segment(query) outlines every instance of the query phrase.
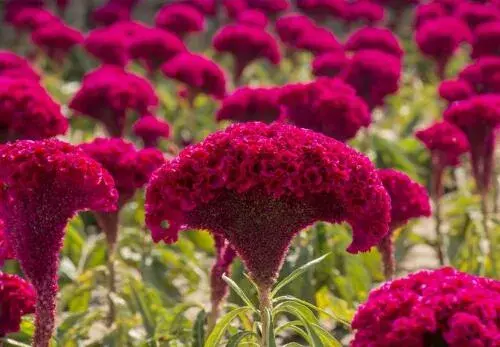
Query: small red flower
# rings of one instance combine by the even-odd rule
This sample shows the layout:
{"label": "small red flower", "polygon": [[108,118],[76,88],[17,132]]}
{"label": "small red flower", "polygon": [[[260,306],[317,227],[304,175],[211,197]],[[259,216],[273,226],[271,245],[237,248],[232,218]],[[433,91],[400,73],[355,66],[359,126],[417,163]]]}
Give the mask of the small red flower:
{"label": "small red flower", "polygon": [[158,143],[161,138],[168,138],[170,135],[170,125],[165,121],[157,118],[151,115],[146,116],[142,117],[133,125],[133,131],[135,135],[141,138],[146,148],[153,148],[157,147]]}
{"label": "small red flower", "polygon": [[404,53],[402,46],[397,37],[390,30],[383,28],[377,28],[365,27],[356,31],[349,36],[344,47],[346,51],[356,52],[362,50],[379,50],[388,54],[390,54],[400,59],[403,57]]}
{"label": "small red flower", "polygon": [[124,21],[130,21],[131,17],[131,8],[123,5],[115,1],[109,1],[109,2],[95,9],[92,13],[92,20],[97,24],[103,26],[107,26]]}
{"label": "small red flower", "polygon": [[439,86],[438,91],[439,95],[450,104],[457,101],[465,100],[474,95],[474,91],[470,84],[463,80],[457,79],[459,80],[449,80],[441,82]]}
{"label": "small red flower", "polygon": [[349,63],[349,59],[343,50],[342,51],[334,52],[322,54],[314,58],[312,65],[312,71],[315,76],[336,77],[340,75],[347,67]]}
{"label": "small red flower", "polygon": [[375,23],[383,21],[385,16],[385,12],[384,8],[380,5],[372,2],[368,0],[357,0],[359,1],[352,2],[347,5],[345,10],[344,19],[349,23],[361,22],[370,25],[374,25]]}
{"label": "small red flower", "polygon": [[92,30],[85,39],[84,44],[85,50],[98,59],[99,59],[102,64],[109,64],[124,67],[128,64],[129,58],[128,45],[129,38],[120,31],[111,29],[111,27],[106,27]]}
{"label": "small red flower", "polygon": [[33,80],[36,81],[40,80],[40,76],[32,67],[28,61],[24,58],[15,54],[15,53],[8,51],[0,50],[0,77],[20,78]]}
{"label": "small red flower", "polygon": [[84,39],[82,34],[77,30],[64,24],[58,23],[51,23],[38,29],[32,33],[31,38],[34,44],[47,54],[50,58],[56,61],[63,61],[72,48],[83,43]]}
{"label": "small red flower", "polygon": [[189,5],[179,4],[167,4],[159,10],[155,18],[156,27],[163,29],[175,34],[181,38],[189,34],[202,31],[204,30],[204,19],[203,14],[196,9],[196,8]]}
{"label": "small red flower", "polygon": [[500,93],[500,57],[483,57],[475,61],[461,71],[458,77],[471,85],[476,93],[481,94],[491,94]]}
{"label": "small red flower", "polygon": [[291,47],[296,47],[297,41],[303,34],[307,30],[314,27],[316,25],[308,17],[300,14],[290,14],[281,17],[276,21],[275,28],[281,41]]}
{"label": "small red flower", "polygon": [[490,4],[484,4],[466,1],[462,1],[458,7],[454,15],[462,20],[469,26],[470,30],[474,32],[478,26],[485,23],[494,22],[500,20],[500,12],[494,5]]}
{"label": "small red flower", "polygon": [[42,8],[32,7],[27,7],[21,9],[14,14],[10,23],[16,30],[26,30],[30,32],[37,30],[47,25],[56,24],[62,24],[62,21],[55,15],[49,11]]}
{"label": "small red flower", "polygon": [[440,2],[435,1],[428,3],[419,5],[416,10],[415,13],[414,27],[417,29],[425,23],[439,18],[446,17],[453,13],[447,11],[445,7]]}
{"label": "small red flower", "polygon": [[473,47],[471,57],[475,59],[482,57],[494,56],[500,57],[500,16],[498,22],[493,22],[480,25],[475,31],[474,36],[472,47]]}
{"label": "small red flower", "polygon": [[267,27],[269,21],[268,20],[267,16],[262,11],[258,10],[254,10],[250,9],[251,10],[246,10],[240,13],[237,18],[237,23],[247,25],[258,28],[263,29]]}
{"label": "small red flower", "polygon": [[295,44],[295,48],[302,50],[308,51],[315,55],[317,55],[329,52],[333,52],[342,50],[342,46],[338,40],[335,36],[329,29],[322,27],[315,26],[307,29],[299,36]]}

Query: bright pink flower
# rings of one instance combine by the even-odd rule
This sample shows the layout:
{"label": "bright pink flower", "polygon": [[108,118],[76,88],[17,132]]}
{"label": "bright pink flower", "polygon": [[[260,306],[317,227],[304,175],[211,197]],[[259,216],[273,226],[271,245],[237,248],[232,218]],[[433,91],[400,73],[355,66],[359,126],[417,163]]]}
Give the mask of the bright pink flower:
{"label": "bright pink flower", "polygon": [[276,22],[275,27],[276,31],[282,42],[292,47],[296,47],[297,41],[303,34],[307,30],[314,27],[316,25],[308,17],[300,14],[291,14],[280,17]]}
{"label": "bright pink flower", "polygon": [[217,13],[217,5],[216,1],[219,1],[217,0],[181,0],[177,3],[183,4],[187,4],[197,9],[197,10],[205,15],[210,16],[215,16]]}
{"label": "bright pink flower", "polygon": [[280,102],[283,106],[285,118],[292,123],[300,127],[310,129],[319,132],[343,142],[353,138],[362,127],[368,127],[371,122],[371,115],[365,102],[358,96],[353,88],[339,80],[320,79],[313,82],[301,84],[293,84],[284,86],[280,94]]}
{"label": "bright pink flower", "polygon": [[346,2],[342,0],[296,0],[297,8],[309,16],[322,20],[326,17],[330,17],[341,18],[345,17],[347,6]]}
{"label": "bright pink flower", "polygon": [[150,115],[139,118],[133,126],[133,130],[134,134],[142,139],[143,143],[146,148],[152,148],[157,147],[158,143],[161,138],[168,138],[170,135],[170,125],[165,121],[159,119],[151,115]]}
{"label": "bright pink flower", "polygon": [[52,23],[40,28],[32,33],[31,38],[34,44],[38,46],[43,51],[52,59],[58,61],[62,61],[69,53],[72,48],[80,44],[82,44],[84,39],[82,33],[75,29],[64,24]]}
{"label": "bright pink flower", "polygon": [[217,113],[217,120],[232,120],[238,122],[245,122],[258,121],[268,123],[278,120],[281,114],[281,108],[279,101],[280,89],[276,88],[261,88],[243,87],[238,89],[231,94],[224,98],[221,106]]}
{"label": "bright pink flower", "polygon": [[471,157],[473,172],[476,182],[478,188],[481,193],[485,193],[489,187],[490,183],[493,166],[493,159],[495,144],[495,130],[500,124],[500,97],[497,95],[484,95],[472,97],[467,100],[454,103],[444,112],[444,120],[452,123],[459,127],[466,135],[469,141],[471,149]]}
{"label": "bright pink flower", "polygon": [[12,19],[10,23],[14,27],[18,30],[26,30],[31,32],[40,28],[46,25],[52,24],[54,23],[58,24],[62,24],[61,20],[55,15],[49,11],[42,8],[26,7],[16,12]]}
{"label": "bright pink flower", "polygon": [[4,229],[5,227],[2,221],[0,221],[0,267],[3,266],[5,260],[14,259],[15,259],[15,255],[13,250],[9,243]]}
{"label": "bright pink flower", "polygon": [[378,4],[372,2],[367,0],[357,0],[359,1],[352,2],[347,5],[345,11],[344,18],[347,22],[351,23],[356,22],[360,22],[365,23],[369,25],[373,25],[378,22],[383,21],[385,15],[385,11],[383,7]]}
{"label": "bright pink flower", "polygon": [[140,61],[146,66],[149,71],[155,71],[160,68],[161,65],[179,53],[186,51],[186,48],[182,40],[172,33],[156,28],[145,28],[143,32],[132,39],[130,43],[130,51],[131,57]]}
{"label": "bright pink flower", "polygon": [[473,45],[473,49],[471,57],[475,59],[482,57],[491,56],[495,56],[500,57],[500,19],[499,21],[483,24],[477,27],[474,34]]}
{"label": "bright pink flower", "polygon": [[267,17],[262,11],[258,10],[254,10],[250,9],[251,10],[246,10],[240,13],[237,18],[237,23],[254,27],[264,29],[267,27],[269,21],[268,21]]}
{"label": "bright pink flower", "polygon": [[144,32],[148,30],[149,27],[140,22],[134,21],[121,21],[110,26],[110,30],[111,29],[120,33],[131,40],[141,36]]}
{"label": "bright pink flower", "polygon": [[69,108],[76,111],[77,115],[86,116],[96,119],[103,123],[110,136],[117,137],[121,137],[123,133],[128,112],[134,112],[139,116],[148,114],[158,105],[158,99],[150,82],[142,77],[125,71],[121,68],[112,66],[103,66],[87,74],[84,78],[80,89],[70,102]]}
{"label": "bright pink flower", "polygon": [[365,50],[357,52],[351,59],[350,62],[341,77],[356,90],[357,94],[365,100],[370,109],[383,105],[385,97],[398,91],[402,67],[399,59],[386,53],[376,50]]}
{"label": "bright pink flower", "polygon": [[279,64],[281,60],[281,54],[277,43],[274,37],[262,29],[239,24],[225,26],[214,35],[212,43],[216,51],[229,53],[233,55],[235,60],[234,69],[234,75],[235,81],[239,81],[245,68],[255,60],[263,58],[275,65]]}
{"label": "bright pink flower", "polygon": [[345,50],[355,52],[368,49],[377,50],[390,54],[400,59],[403,57],[404,53],[402,46],[397,37],[390,30],[383,28],[364,27],[356,31],[349,36],[344,46]]}
{"label": "bright pink flower", "polygon": [[199,32],[204,30],[204,18],[202,13],[192,6],[180,4],[167,4],[158,11],[155,18],[156,27],[163,29],[175,34],[180,37],[183,37],[190,33]]}
{"label": "bright pink flower", "polygon": [[461,347],[496,346],[500,336],[500,330],[498,322],[498,313],[500,309],[500,282],[463,273],[451,268],[444,268],[438,270],[417,272],[406,277],[389,282],[371,292],[366,303],[360,306],[353,321],[352,325],[356,332],[351,347],[385,347],[402,346],[413,347],[436,346]]}
{"label": "bright pink flower", "polygon": [[490,4],[483,4],[465,1],[460,4],[455,14],[456,17],[464,21],[469,27],[471,31],[475,31],[478,26],[485,23],[492,22],[500,20],[500,11],[494,6]]}
{"label": "bright pink flower", "polygon": [[249,8],[256,9],[260,10],[264,12],[269,16],[276,15],[287,10],[290,6],[289,0],[246,0],[247,4]]}
{"label": "bright pink flower", "polygon": [[92,30],[85,39],[84,46],[87,52],[88,52],[101,61],[102,64],[109,64],[124,67],[128,64],[129,59],[128,48],[128,38],[121,32],[117,30],[112,30],[111,27],[106,27]]}
{"label": "bright pink flower", "polygon": [[188,227],[206,229],[227,239],[242,259],[254,280],[262,287],[270,287],[276,279],[291,241],[296,233],[318,220],[336,223],[346,220],[353,228],[353,242],[347,249],[352,253],[366,250],[379,241],[388,231],[390,207],[389,199],[372,164],[366,157],[341,143],[317,133],[281,123],[265,124],[256,122],[233,125],[209,136],[201,143],[187,147],[174,159],[155,172],[147,188],[146,203],[146,220],[155,241],[176,242],[180,230]]}
{"label": "bright pink flower", "polygon": [[423,4],[418,6],[415,12],[414,27],[417,29],[423,24],[429,21],[433,20],[450,15],[444,6],[439,3],[434,1],[429,3]]}
{"label": "bright pink flower", "polygon": [[244,11],[248,9],[248,6],[246,0],[222,0],[222,5],[224,8],[226,13],[229,18],[235,19]]}
{"label": "bright pink flower", "polygon": [[337,51],[339,52],[334,52],[322,54],[314,58],[312,65],[312,71],[315,76],[336,77],[340,75],[349,64],[349,59],[346,55],[344,51]]}
{"label": "bright pink flower", "polygon": [[36,81],[25,79],[0,78],[0,142],[12,141],[18,139],[39,139],[48,138],[66,133],[68,126],[68,120],[62,115],[60,105],[56,103],[42,86]]}
{"label": "bright pink flower", "polygon": [[471,85],[476,93],[481,94],[500,93],[500,57],[483,57],[475,61],[460,72],[459,77]]}
{"label": "bright pink flower", "polygon": [[214,235],[217,258],[211,270],[210,287],[211,285],[211,299],[212,311],[216,311],[214,314],[216,318],[222,302],[228,296],[229,292],[228,284],[223,280],[222,275],[230,276],[231,272],[231,266],[233,261],[236,256],[236,253],[231,245],[222,237],[218,235]]}
{"label": "bright pink flower", "polygon": [[109,26],[116,23],[124,21],[130,21],[131,17],[131,8],[127,7],[115,2],[111,1],[95,9],[92,13],[92,20],[97,24],[103,26]]}
{"label": "bright pink flower", "polygon": [[457,101],[465,100],[474,95],[474,91],[470,84],[463,80],[457,79],[459,80],[450,80],[442,81],[439,86],[438,91],[439,95],[450,104]]}
{"label": "bright pink flower", "polygon": [[315,55],[342,50],[342,46],[339,42],[335,36],[329,29],[322,27],[312,27],[305,30],[298,38],[295,45],[295,48],[311,52]]}
{"label": "bright pink flower", "polygon": [[436,61],[439,78],[443,79],[448,62],[455,53],[462,43],[470,42],[472,38],[470,31],[462,21],[452,17],[442,17],[437,19],[426,22],[417,29],[416,36],[416,42],[422,53],[430,57]]}
{"label": "bright pink flower", "polygon": [[20,78],[33,80],[36,81],[40,80],[40,77],[37,72],[33,69],[28,61],[23,57],[19,56],[12,52],[8,51],[0,50],[0,77]]}
{"label": "bright pink flower", "polygon": [[19,141],[0,147],[0,177],[3,187],[0,197],[0,217],[4,222],[8,239],[25,274],[35,288],[37,295],[34,346],[48,346],[54,326],[58,275],[59,253],[61,249],[66,225],[76,212],[83,210],[111,210],[116,208],[117,195],[111,176],[97,163],[88,157],[80,150],[68,144],[53,139],[40,141]]}
{"label": "bright pink flower", "polygon": [[226,93],[226,80],[223,70],[213,61],[202,55],[185,52],[177,55],[162,66],[161,71],[166,76],[177,80],[187,85],[195,93],[202,92],[213,96],[217,98],[223,98]]}
{"label": "bright pink flower", "polygon": [[23,315],[34,313],[35,311],[36,294],[33,288],[29,283],[17,276],[1,272],[0,273],[0,305],[2,309],[0,312],[0,337],[3,337],[10,333],[19,332],[21,320]]}

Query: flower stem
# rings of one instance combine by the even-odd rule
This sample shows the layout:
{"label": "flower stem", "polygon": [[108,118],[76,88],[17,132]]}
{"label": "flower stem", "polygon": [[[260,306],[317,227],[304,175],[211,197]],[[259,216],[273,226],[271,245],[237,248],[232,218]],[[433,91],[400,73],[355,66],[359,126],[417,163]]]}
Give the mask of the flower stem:
{"label": "flower stem", "polygon": [[269,333],[268,327],[270,323],[268,319],[267,311],[272,311],[272,305],[270,295],[271,290],[269,286],[259,286],[259,310],[260,310],[262,329],[261,327],[262,334],[261,347],[268,347],[269,337]]}
{"label": "flower stem", "polygon": [[210,312],[207,318],[207,332],[208,336],[211,333],[215,326],[217,322],[218,318],[220,314],[220,305],[216,304],[217,303],[212,303],[212,307]]}
{"label": "flower stem", "polygon": [[33,340],[33,347],[49,347],[50,342],[55,325],[56,294],[51,292],[50,290],[37,290],[37,294],[35,328],[35,334]]}
{"label": "flower stem", "polygon": [[481,195],[481,201],[482,223],[484,233],[489,245],[488,255],[492,264],[492,270],[494,275],[498,274],[497,273],[497,261],[495,251],[494,249],[495,243],[489,229],[488,222],[488,216],[489,218],[488,210],[488,206],[487,201],[488,195],[486,191],[483,191]]}
{"label": "flower stem", "polygon": [[436,242],[435,246],[439,261],[440,266],[445,265],[447,261],[446,258],[446,253],[444,249],[446,241],[445,242],[445,237],[442,232],[442,226],[441,203],[441,197],[443,194],[443,187],[442,183],[443,173],[443,169],[441,165],[439,165],[439,160],[433,160],[432,189],[432,197],[434,205],[435,211],[434,210],[435,224]]}
{"label": "flower stem", "polygon": [[395,266],[396,260],[395,262],[394,247],[393,242],[391,237],[392,235],[392,230],[379,242],[378,248],[382,256],[383,265],[383,269],[386,280],[391,280],[394,276],[395,270]]}

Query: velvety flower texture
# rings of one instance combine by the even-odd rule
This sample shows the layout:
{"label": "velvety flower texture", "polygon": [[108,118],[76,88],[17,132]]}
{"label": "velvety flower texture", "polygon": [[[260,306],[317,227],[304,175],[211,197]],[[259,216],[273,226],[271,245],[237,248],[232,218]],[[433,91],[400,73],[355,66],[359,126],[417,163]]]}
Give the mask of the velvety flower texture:
{"label": "velvety flower texture", "polygon": [[314,27],[315,25],[308,17],[300,14],[290,14],[281,17],[276,21],[275,26],[276,31],[281,41],[291,47],[296,47],[297,41],[302,35],[305,31],[309,29]]}
{"label": "velvety flower texture", "polygon": [[4,77],[19,78],[28,79],[37,81],[41,79],[37,72],[35,72],[28,61],[24,58],[15,54],[15,53],[8,51],[0,50],[0,77]]}
{"label": "velvety flower texture", "polygon": [[402,58],[404,52],[398,39],[390,30],[383,28],[376,28],[366,27],[358,30],[351,34],[344,45],[345,50],[355,52],[368,49],[379,50],[392,55],[398,58]]}
{"label": "velvety flower texture", "polygon": [[332,17],[341,18],[345,17],[346,9],[347,5],[345,1],[341,0],[296,0],[297,8],[308,15],[321,20],[328,16]]}
{"label": "velvety flower texture", "polygon": [[374,24],[383,20],[385,16],[385,11],[383,7],[378,4],[372,2],[368,0],[359,0],[347,4],[345,13],[344,18],[348,23],[359,22],[365,23],[369,25],[374,25]]}
{"label": "velvety flower texture", "polygon": [[313,82],[301,84],[293,84],[284,86],[280,94],[280,102],[283,106],[284,116],[292,123],[298,126],[319,132],[343,142],[353,138],[362,127],[368,127],[371,122],[371,115],[365,102],[358,96],[353,88],[339,80],[320,79]]}
{"label": "velvety flower texture", "polygon": [[248,6],[246,0],[222,0],[222,6],[223,6],[228,17],[232,19],[236,19],[242,12],[248,9]]}
{"label": "velvety flower texture", "polygon": [[498,21],[484,24],[478,27],[475,32],[472,46],[473,46],[471,57],[475,59],[482,57],[491,56],[495,56],[500,57],[500,17]]}
{"label": "velvety flower texture", "polygon": [[351,59],[347,67],[341,76],[349,84],[354,87],[358,95],[364,99],[370,109],[383,105],[385,97],[398,91],[402,68],[400,60],[392,55],[376,50],[363,50],[356,53]]}
{"label": "velvety flower texture", "polygon": [[418,6],[415,12],[414,26],[418,29],[421,25],[429,21],[433,20],[450,15],[444,6],[437,2],[435,1],[429,3],[423,4]]}
{"label": "velvety flower texture", "polygon": [[213,61],[202,55],[185,52],[177,55],[164,64],[161,69],[162,73],[166,76],[177,80],[185,84],[195,93],[205,93],[213,96],[217,98],[223,98],[226,93],[226,80],[223,70]]}
{"label": "velvety flower texture", "polygon": [[221,52],[227,52],[232,54],[235,60],[234,73],[235,81],[239,81],[245,68],[252,62],[257,59],[264,58],[276,66],[281,60],[281,56],[279,47],[274,37],[262,29],[239,24],[227,25],[217,32],[214,36],[212,44],[216,51]]}
{"label": "velvety flower texture", "polygon": [[465,22],[469,27],[471,31],[475,31],[477,27],[483,24],[500,20],[500,13],[496,7],[490,4],[483,4],[466,1],[463,1],[458,7],[455,16],[459,18]]}
{"label": "velvety flower texture", "polygon": [[103,26],[109,26],[116,23],[123,21],[130,21],[131,17],[131,8],[123,5],[117,2],[109,1],[109,2],[95,9],[92,13],[92,20],[97,24]]}
{"label": "velvety flower texture", "polygon": [[498,313],[500,309],[500,282],[463,273],[451,268],[445,268],[432,271],[421,271],[400,279],[389,282],[371,292],[366,303],[359,307],[352,324],[356,332],[351,347],[390,347],[401,346],[414,347],[437,346],[459,347],[470,346],[496,347],[500,337],[500,329],[498,321]]}
{"label": "velvety flower texture", "polygon": [[322,54],[314,58],[312,65],[312,71],[315,76],[336,77],[340,75],[349,64],[349,59],[343,51],[337,51],[339,52],[334,52]]}
{"label": "velvety flower texture", "polygon": [[451,107],[446,110],[444,114],[444,120],[452,123],[459,127],[466,135],[470,143],[473,172],[479,192],[485,195],[491,182],[491,176],[493,168],[493,160],[495,144],[495,130],[500,124],[500,97],[497,95],[485,95],[483,96],[476,96],[464,101],[454,103]]}
{"label": "velvety flower texture", "polygon": [[5,260],[14,259],[15,259],[15,255],[13,250],[11,246],[10,245],[4,230],[5,227],[2,221],[0,221],[0,267],[3,266]]}
{"label": "velvety flower texture", "polygon": [[180,53],[186,51],[186,48],[182,40],[172,33],[156,28],[144,28],[140,35],[138,35],[131,39],[130,46],[129,48],[131,57],[138,60],[144,64],[149,71],[154,71],[160,68],[162,64]]}
{"label": "velvety flower texture", "polygon": [[216,1],[219,1],[217,0],[179,0],[181,1],[177,1],[182,4],[186,4],[196,8],[197,10],[205,15],[209,16],[213,16],[216,15],[217,8],[217,4]]}
{"label": "velvety flower texture", "polygon": [[246,10],[240,13],[237,18],[237,23],[252,26],[257,28],[264,29],[267,27],[268,23],[269,22],[267,17],[262,11],[258,10],[254,10],[250,9],[251,10]]}
{"label": "velvety flower texture", "polygon": [[84,42],[84,46],[85,50],[101,61],[102,64],[109,64],[124,67],[128,64],[129,59],[128,46],[128,39],[124,34],[124,33],[117,30],[113,30],[108,27],[106,28],[101,28],[93,30],[89,33]]}
{"label": "velvety flower texture", "polygon": [[0,305],[2,309],[0,312],[0,337],[3,337],[9,333],[19,332],[20,326],[22,316],[36,312],[35,311],[35,299],[36,295],[32,286],[27,282],[18,276],[0,272]]}
{"label": "velvety flower texture", "polygon": [[438,91],[439,95],[450,104],[456,101],[466,100],[474,94],[474,91],[470,84],[462,80],[458,79],[456,80],[452,80],[442,81],[439,86]]}
{"label": "velvety flower texture", "polygon": [[0,142],[12,141],[18,139],[40,139],[47,138],[66,133],[68,126],[68,120],[62,115],[60,105],[56,103],[42,86],[36,81],[25,79],[18,79],[4,78],[0,77]]}
{"label": "velvety flower texture", "polygon": [[281,106],[279,103],[280,89],[275,87],[267,88],[263,88],[241,87],[225,98],[224,99],[220,108],[217,113],[217,120],[232,120],[238,122],[245,122],[258,121],[268,123],[278,120],[281,114]]}
{"label": "velvety flower texture", "polygon": [[56,23],[51,23],[53,24],[46,25],[33,32],[31,36],[33,43],[48,55],[52,59],[58,61],[63,61],[73,47],[83,43],[84,39],[82,34],[77,30],[64,24]]}
{"label": "velvety flower texture", "polygon": [[160,9],[156,15],[155,20],[156,27],[163,29],[175,34],[180,37],[183,37],[191,33],[203,31],[204,27],[204,18],[202,13],[201,13],[195,8],[189,5],[179,4],[167,4]]}
{"label": "velvety flower texture", "polygon": [[459,78],[465,81],[471,85],[476,93],[481,94],[500,93],[500,57],[483,57],[475,61],[460,72]]}
{"label": "velvety flower texture", "polygon": [[295,44],[295,48],[308,51],[316,55],[322,54],[328,52],[337,51],[342,50],[342,46],[337,39],[333,33],[328,29],[323,27],[319,27],[315,26],[305,30],[298,38]]}
{"label": "velvety flower texture", "polygon": [[33,31],[43,27],[52,23],[61,24],[61,20],[55,15],[49,11],[41,8],[31,7],[27,7],[18,11],[12,18],[11,25],[18,30],[22,30]]}
{"label": "velvety flower texture", "polygon": [[174,159],[155,172],[147,188],[146,201],[146,221],[155,241],[175,242],[181,229],[190,227],[208,230],[227,239],[242,259],[253,278],[260,287],[269,289],[276,279],[291,241],[295,234],[314,222],[320,220],[335,223],[346,221],[353,227],[353,241],[347,250],[351,252],[365,251],[378,242],[388,231],[390,207],[388,196],[379,179],[373,166],[366,157],[341,143],[317,133],[281,123],[266,125],[262,123],[245,123],[233,125],[209,136],[201,143],[187,147]]}
{"label": "velvety flower texture", "polygon": [[165,121],[157,118],[151,115],[146,116],[142,117],[133,125],[133,130],[134,134],[142,139],[143,143],[146,148],[152,148],[157,147],[159,142],[161,138],[168,138],[170,135],[170,125]]}
{"label": "velvety flower texture", "polygon": [[59,257],[66,225],[76,212],[83,210],[108,210],[116,208],[117,195],[111,176],[97,163],[88,157],[80,150],[68,144],[53,139],[40,141],[19,141],[0,147],[0,181],[3,185],[0,196],[0,217],[4,222],[8,239],[25,274],[36,290],[37,295],[34,346],[48,346],[54,326]]}
{"label": "velvety flower texture", "polygon": [[69,108],[76,111],[77,115],[87,116],[93,118],[102,122],[110,136],[117,137],[121,137],[123,133],[128,112],[134,112],[139,116],[149,114],[151,110],[155,108],[158,103],[158,99],[152,86],[149,81],[137,75],[127,72],[121,68],[112,66],[104,66],[87,74],[84,78],[80,89],[70,102]]}

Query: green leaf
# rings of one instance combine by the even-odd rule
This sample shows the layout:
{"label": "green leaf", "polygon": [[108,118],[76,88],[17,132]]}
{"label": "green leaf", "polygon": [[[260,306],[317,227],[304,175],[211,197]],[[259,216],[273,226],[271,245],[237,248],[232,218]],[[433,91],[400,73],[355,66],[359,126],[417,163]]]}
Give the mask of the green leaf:
{"label": "green leaf", "polygon": [[198,314],[195,321],[193,328],[193,342],[192,347],[203,347],[204,339],[205,341],[205,333],[204,326],[206,319],[206,312],[202,309]]}
{"label": "green leaf", "polygon": [[304,273],[310,268],[314,266],[322,261],[331,254],[329,253],[326,254],[318,258],[311,261],[295,270],[289,275],[277,284],[271,293],[271,298],[274,297],[277,292],[288,284],[293,281]]}
{"label": "green leaf", "polygon": [[249,307],[254,311],[257,311],[253,303],[252,302],[240,287],[231,279],[224,274],[223,273],[222,278],[238,295],[243,301]]}
{"label": "green leaf", "polygon": [[273,316],[271,310],[268,308],[266,308],[264,313],[267,317],[267,346],[270,347],[276,347],[276,341],[274,331]]}
{"label": "green leaf", "polygon": [[303,345],[301,345],[295,342],[292,342],[288,343],[282,347],[303,347]]}
{"label": "green leaf", "polygon": [[243,340],[251,338],[258,338],[256,334],[254,332],[248,331],[241,331],[230,338],[226,346],[227,347],[238,347]]}
{"label": "green leaf", "polygon": [[237,308],[229,312],[220,319],[207,339],[205,343],[204,347],[216,347],[220,346],[219,342],[228,328],[231,322],[241,314],[253,310],[251,307],[246,306],[244,307]]}
{"label": "green leaf", "polygon": [[280,326],[275,329],[275,334],[277,334],[282,331],[289,329],[294,331],[295,333],[299,335],[310,344],[312,344],[311,340],[309,336],[300,326],[304,326],[300,320],[295,320],[286,323]]}
{"label": "green leaf", "polygon": [[309,310],[306,306],[296,302],[290,301],[286,301],[279,304],[275,307],[273,311],[273,315],[275,316],[280,313],[288,313],[293,315],[300,320],[307,331],[307,333],[310,338],[310,345],[314,347],[318,346],[319,347],[323,345],[313,326],[310,324],[315,323],[319,323],[316,317],[311,310]]}
{"label": "green leaf", "polygon": [[7,338],[5,338],[0,341],[3,341],[6,345],[7,346],[25,347],[31,347],[31,345],[19,342],[15,340]]}
{"label": "green leaf", "polygon": [[316,333],[317,333],[325,346],[340,347],[342,347],[342,344],[336,339],[327,331],[318,324],[316,324],[312,323],[311,325]]}

